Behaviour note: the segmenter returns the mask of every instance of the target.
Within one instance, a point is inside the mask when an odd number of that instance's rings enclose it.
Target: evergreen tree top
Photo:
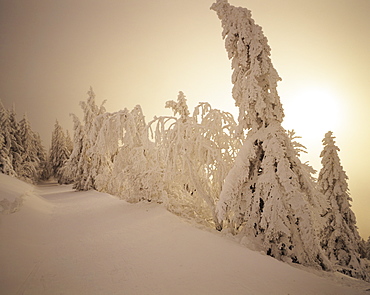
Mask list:
[[[239,128],[244,129],[266,127],[274,121],[282,122],[284,115],[283,109],[277,91],[277,82],[281,80],[270,59],[270,48],[264,35],[261,27],[256,24],[251,16],[251,12],[247,9],[230,5],[226,0],[218,0],[210,7],[217,12],[217,14],[222,23],[223,30],[222,35],[225,40],[225,46],[230,60],[231,58],[233,72],[232,76],[233,90],[232,92],[235,103],[239,108]]]
[[[336,145],[335,147],[335,136],[333,136],[333,132],[332,131],[328,131],[325,135],[324,139],[322,140],[323,144],[323,145],[328,146],[332,146],[334,149],[339,151],[339,149]]]
[[[185,102],[187,101],[185,97],[186,97],[182,91],[180,91],[178,95],[177,102],[173,101],[174,100],[168,101],[167,100],[165,107],[167,108],[171,108],[176,116],[177,112],[180,116],[183,122],[185,122],[187,117],[189,117],[190,114],[187,103]]]
[[[325,134],[325,138],[322,140],[324,147],[320,155],[321,158],[322,168],[320,171],[318,178],[318,185],[321,191],[326,195],[328,199],[332,199],[339,204],[339,208],[340,212],[346,212],[350,210],[350,206],[349,201],[353,201],[349,195],[348,182],[347,184],[348,177],[341,164],[338,152],[340,150],[336,145],[334,139],[333,133],[330,131]]]

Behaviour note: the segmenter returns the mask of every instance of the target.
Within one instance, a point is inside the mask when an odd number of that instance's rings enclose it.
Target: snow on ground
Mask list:
[[[66,294],[70,295],[97,294],[225,294],[369,294],[370,284],[340,275],[314,271],[301,267],[294,267],[248,249],[216,232],[202,230],[169,213],[160,205],[147,203],[131,204],[106,194],[93,191],[83,192],[74,192],[70,186],[60,186],[50,183],[36,187],[36,193],[25,195],[22,207],[14,214],[0,215],[0,294]],[[0,197],[9,193],[9,184],[14,187],[13,196],[24,193],[18,180],[8,177],[0,177]]]
[[[26,183],[11,177],[4,174],[0,173],[0,213],[5,214],[13,213],[19,210],[20,206],[22,205],[23,197],[33,192],[34,188],[32,185]]]

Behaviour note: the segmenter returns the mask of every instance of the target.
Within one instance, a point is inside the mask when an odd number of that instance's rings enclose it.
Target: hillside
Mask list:
[[[22,205],[16,213],[0,215],[0,294],[79,294],[254,294],[370,294],[370,284],[343,276],[339,274],[328,273],[282,263],[268,256],[252,251],[220,233],[200,229],[165,210],[161,205],[148,203],[130,204],[109,195],[93,191],[83,192],[74,192],[70,186],[60,186],[50,183],[34,187],[7,176],[0,174],[0,202],[6,199],[23,199]]]

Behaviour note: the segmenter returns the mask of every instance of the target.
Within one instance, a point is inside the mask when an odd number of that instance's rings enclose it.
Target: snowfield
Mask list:
[[[0,214],[6,214],[13,213],[19,210],[22,204],[23,198],[28,194],[32,193],[34,189],[33,186],[19,180],[10,177],[4,174],[0,173]]]
[[[22,204],[18,211],[12,214],[0,214],[0,294],[66,294],[70,295],[95,294],[246,294],[352,294],[370,294],[370,284],[338,274],[328,273],[298,266],[292,266],[246,248],[235,241],[215,231],[200,229],[170,213],[161,205],[149,203],[129,204],[110,195],[94,191],[82,192],[74,192],[70,186],[49,183],[34,187],[24,183],[14,178],[0,174],[0,204],[13,203]]]

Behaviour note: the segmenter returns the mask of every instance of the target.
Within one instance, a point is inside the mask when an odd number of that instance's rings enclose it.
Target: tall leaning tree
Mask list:
[[[332,269],[331,264],[320,245],[319,234],[323,227],[321,215],[325,213],[328,207],[323,196],[316,189],[311,177],[300,161],[288,134],[281,125],[284,115],[277,89],[277,83],[281,80],[270,59],[270,49],[261,27],[254,22],[248,9],[232,6],[225,0],[219,0],[211,6],[221,21],[223,30],[222,35],[225,40],[225,45],[233,70],[232,79],[233,87],[232,94],[239,111],[239,132],[248,131],[246,139],[236,159],[233,167],[225,179],[216,209],[219,222],[234,233],[248,237],[266,253],[280,260],[309,265],[324,269]]]
[[[350,276],[362,279],[369,280],[369,276],[366,272],[364,263],[360,257],[360,247],[361,239],[356,226],[356,218],[354,213],[351,209],[350,201],[352,201],[350,196],[347,182],[348,178],[341,164],[338,153],[339,149],[335,143],[333,133],[329,131],[323,140],[324,148],[320,155],[321,157],[322,168],[319,173],[318,180],[318,186],[321,192],[324,194],[330,205],[330,211],[325,216],[327,223],[322,233],[322,246],[330,260],[331,260],[337,270]]]

